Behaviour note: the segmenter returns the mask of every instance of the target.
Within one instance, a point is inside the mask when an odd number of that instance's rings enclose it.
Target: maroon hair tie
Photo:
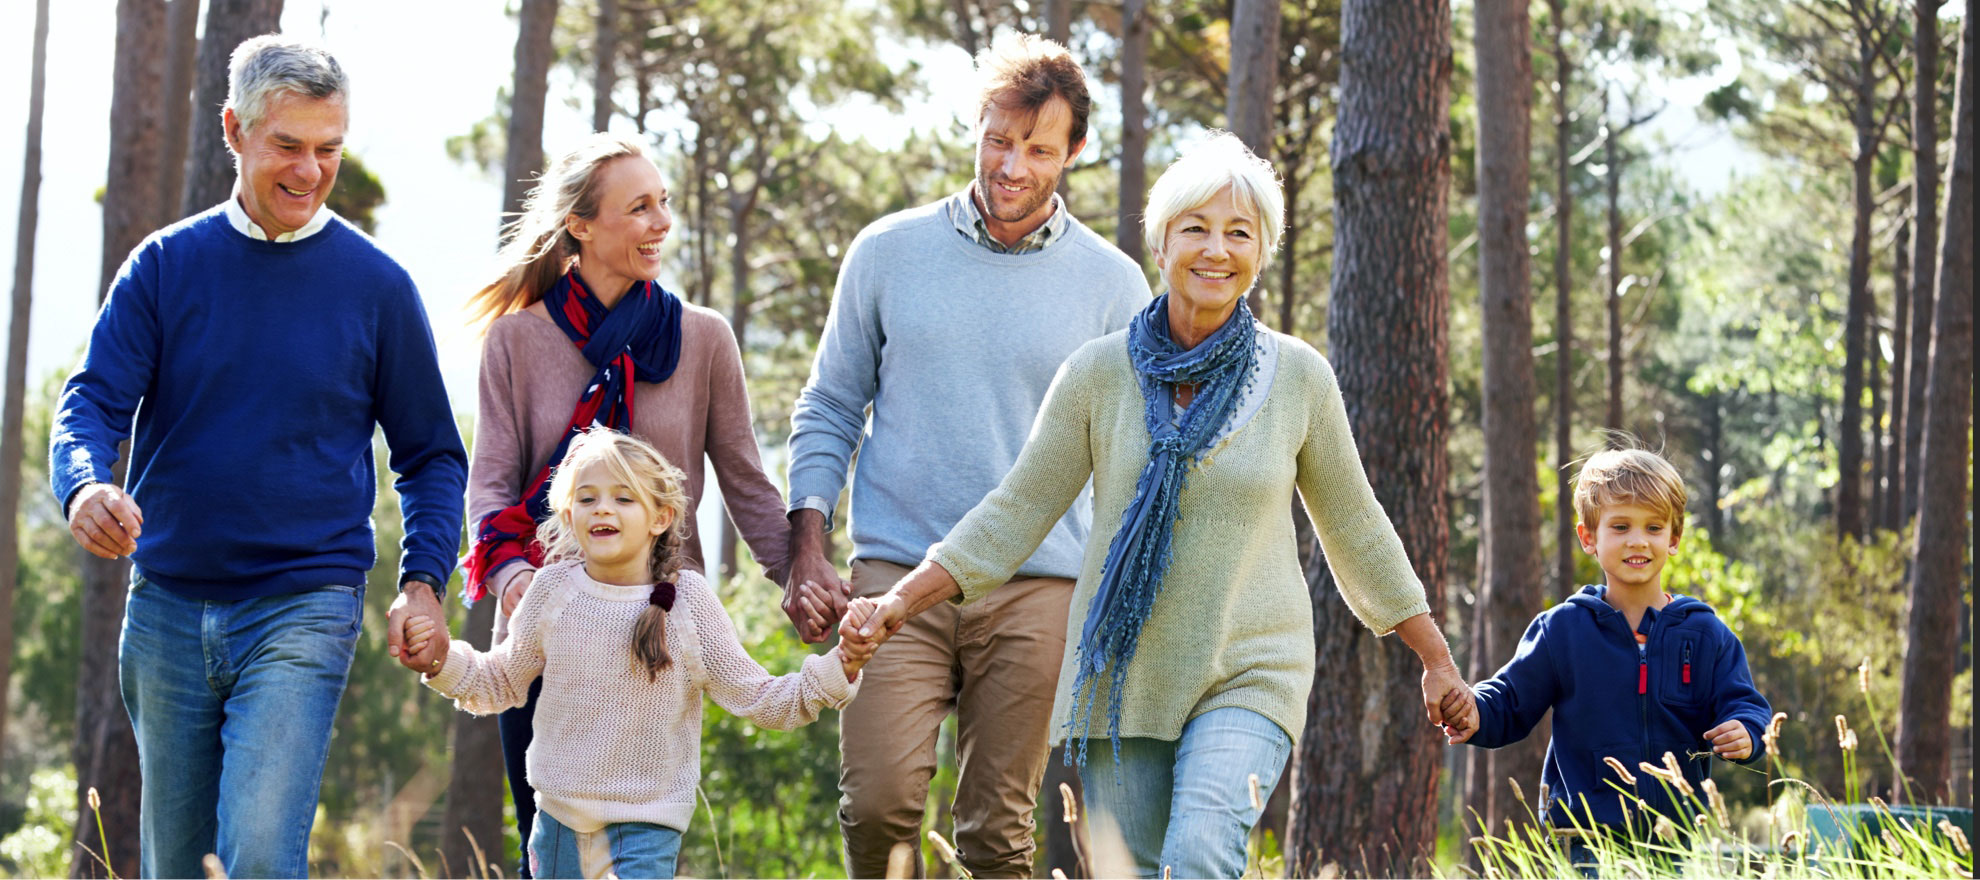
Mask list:
[[[670,611],[675,602],[676,594],[676,587],[674,583],[662,583],[654,585],[649,597],[649,604],[660,608],[664,611]]]

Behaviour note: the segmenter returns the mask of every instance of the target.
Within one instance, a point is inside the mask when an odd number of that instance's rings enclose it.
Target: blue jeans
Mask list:
[[[1248,777],[1258,775],[1260,805],[1268,799],[1288,758],[1292,740],[1276,723],[1251,710],[1231,707],[1213,710],[1187,722],[1178,741],[1122,737],[1117,766],[1108,739],[1089,739],[1087,760],[1080,773],[1090,812],[1107,817],[1118,829],[1142,877],[1160,877],[1165,865],[1176,878],[1240,877],[1247,867],[1247,837],[1262,813],[1252,805]]]
[[[142,774],[141,873],[146,877],[204,877],[203,856],[216,853],[230,877],[307,877],[308,844],[336,711],[346,684],[362,620],[363,586],[330,586],[308,592],[234,601],[205,601],[186,598],[135,575],[127,599],[119,656],[121,695],[135,733]]]
[[[545,812],[537,811],[525,856],[533,877],[554,880],[604,877],[608,871],[614,876],[626,878],[674,878],[682,834],[678,830],[651,823],[614,823],[592,833],[575,832]]]

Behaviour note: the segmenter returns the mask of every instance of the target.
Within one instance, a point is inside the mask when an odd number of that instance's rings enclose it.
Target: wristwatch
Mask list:
[[[398,590],[403,594],[406,589],[406,585],[410,583],[418,583],[426,585],[433,590],[436,600],[444,604],[445,592],[443,585],[439,584],[433,576],[420,572],[407,572],[401,579]]]

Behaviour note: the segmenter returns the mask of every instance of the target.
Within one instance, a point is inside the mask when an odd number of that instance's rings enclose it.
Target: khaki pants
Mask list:
[[[920,853],[922,821],[931,778],[936,770],[938,727],[951,710],[957,714],[959,774],[954,810],[955,842],[962,865],[974,877],[1031,877],[1036,797],[1048,752],[1048,730],[1062,655],[1072,581],[1058,578],[1017,578],[967,608],[941,603],[910,620],[866,665],[859,696],[841,712],[841,823],[849,875],[858,878],[884,877],[889,853],[895,843],[907,843]],[[878,595],[889,588],[910,569],[883,561],[855,560],[851,579],[856,595]],[[913,876],[922,877],[921,859],[915,858]]]

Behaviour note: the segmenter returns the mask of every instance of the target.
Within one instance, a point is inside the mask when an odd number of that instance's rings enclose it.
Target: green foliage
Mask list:
[[[369,234],[375,233],[377,208],[386,202],[386,194],[382,182],[360,159],[354,151],[345,150],[336,183],[326,202],[328,207]]]
[[[68,845],[71,837],[77,783],[72,765],[63,764],[34,771],[29,784],[23,821],[13,830],[0,839],[0,877],[56,877],[67,875],[70,859]]]

